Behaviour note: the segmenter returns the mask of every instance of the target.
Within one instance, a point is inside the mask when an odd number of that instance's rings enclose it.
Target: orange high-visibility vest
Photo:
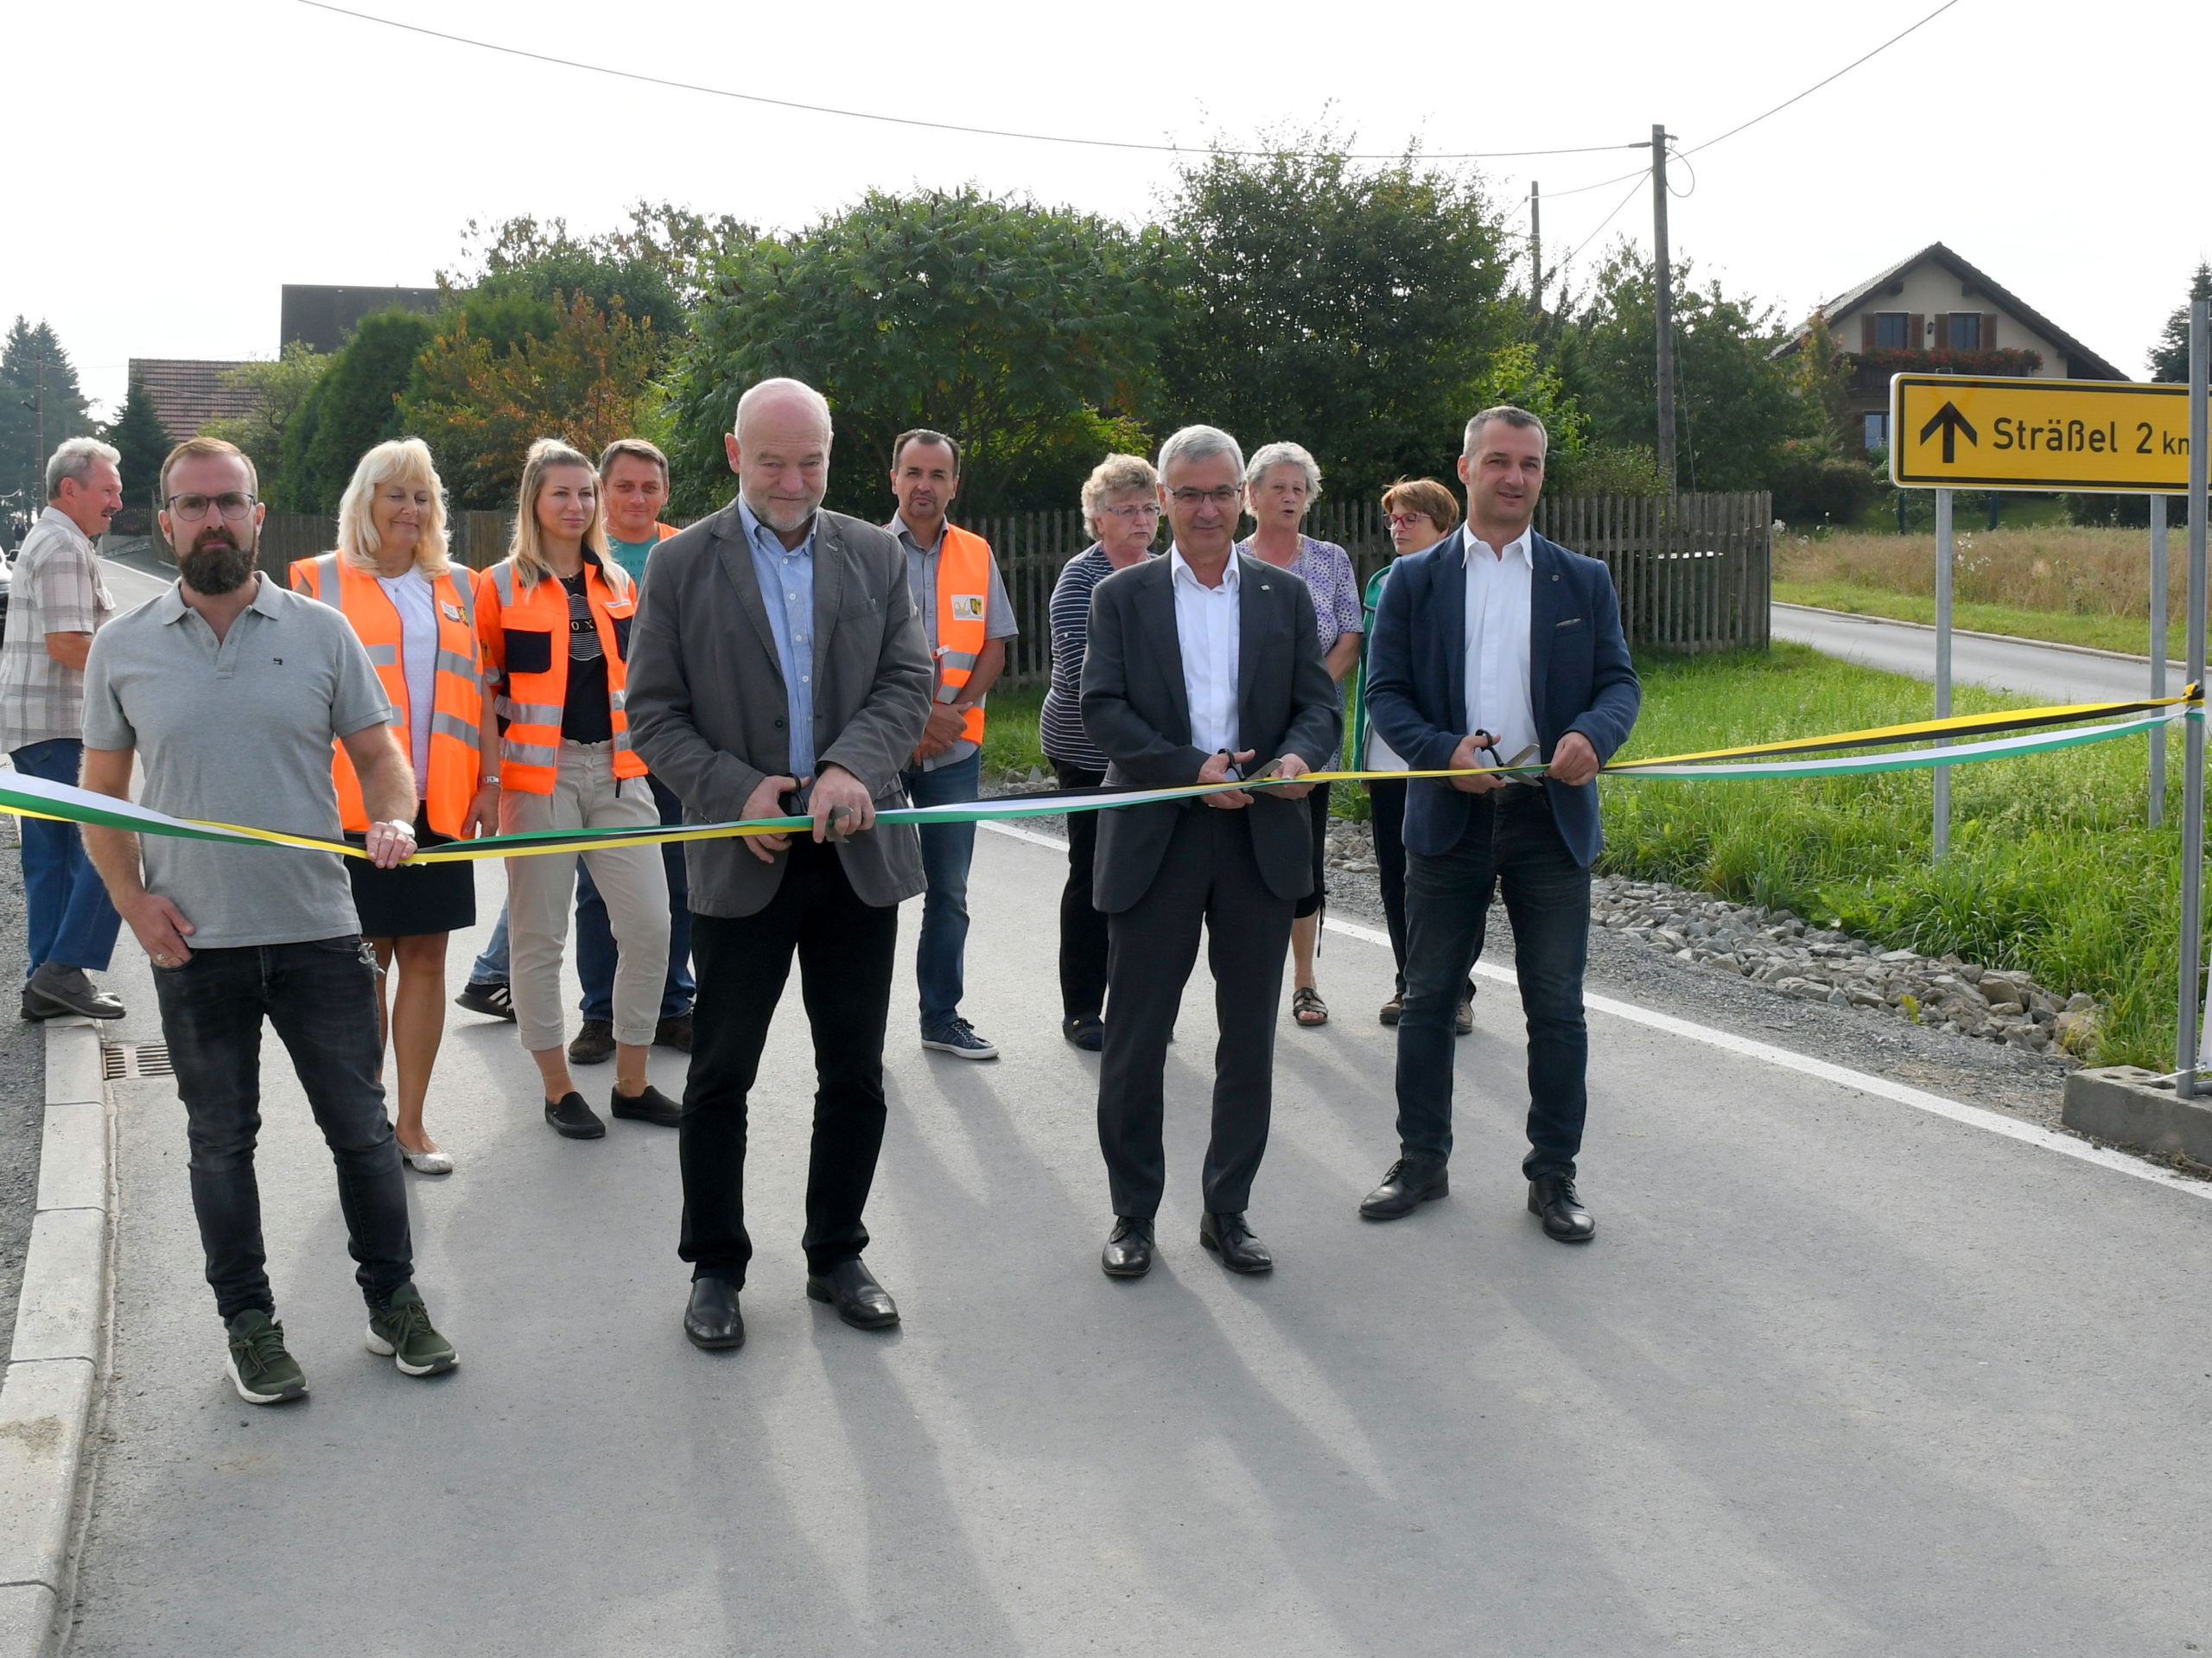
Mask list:
[[[416,780],[434,831],[457,837],[480,780],[480,731],[483,683],[475,622],[475,575],[464,567],[454,567],[432,580],[437,625],[434,703],[431,715],[427,775]],[[410,715],[407,680],[402,660],[402,623],[397,609],[373,575],[333,554],[294,562],[288,571],[292,589],[340,610],[360,638],[394,713],[391,723],[404,746],[410,746]],[[351,832],[365,833],[370,821],[358,778],[342,743],[334,745],[334,777],[344,827]]]
[[[944,528],[938,556],[936,592],[938,684],[935,701],[950,705],[970,678],[985,645],[993,559],[989,545],[982,537],[947,524]],[[981,745],[985,727],[985,709],[979,704],[966,710],[962,735],[965,740]]]
[[[499,689],[496,711],[505,721],[500,744],[502,785],[510,791],[550,794],[557,774],[569,670],[569,605],[568,591],[550,575],[525,588],[512,558],[483,574],[477,623],[488,672]],[[637,592],[624,575],[620,591],[608,581],[608,566],[589,549],[585,550],[585,594],[607,666],[613,774],[619,778],[645,776],[647,767],[632,749],[625,712],[626,649]]]

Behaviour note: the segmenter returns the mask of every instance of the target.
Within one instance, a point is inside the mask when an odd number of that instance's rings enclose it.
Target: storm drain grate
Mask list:
[[[157,1043],[139,1044],[106,1044],[102,1046],[103,1080],[118,1080],[175,1075],[167,1045]]]

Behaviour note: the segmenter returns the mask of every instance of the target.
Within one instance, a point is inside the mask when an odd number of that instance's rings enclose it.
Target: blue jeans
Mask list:
[[[1501,887],[1514,937],[1517,979],[1528,1023],[1529,1152],[1523,1173],[1573,1176],[1586,1114],[1587,1037],[1582,996],[1589,928],[1591,878],[1562,842],[1543,791],[1510,785],[1473,799],[1465,829],[1457,845],[1438,857],[1408,849],[1406,878],[1407,957],[1396,1063],[1397,1127],[1403,1154],[1448,1159],[1452,1147],[1454,1014],[1468,975],[1481,952],[1492,893]]]
[[[260,1123],[259,1066],[263,1020],[267,1018],[283,1043],[336,1166],[339,1200],[364,1298],[373,1309],[412,1277],[411,1243],[401,1161],[377,1073],[383,1055],[372,974],[357,936],[297,943],[194,950],[182,968],[154,970],[163,1031],[187,1115],[191,1191],[218,1312],[226,1321],[245,1310],[275,1311],[265,1263],[254,1153]]]
[[[506,983],[509,980],[508,914],[504,901],[486,948],[476,959],[468,975],[470,983]],[[578,859],[579,873],[582,872],[582,860]]]
[[[957,1019],[964,986],[964,948],[969,929],[967,886],[976,835],[974,823],[925,826],[918,831],[926,888],[916,957],[921,1032],[933,1035]],[[913,804],[918,807],[971,802],[980,797],[980,751],[964,759],[931,771],[908,770],[901,780]]]
[[[587,862],[577,860],[575,956],[582,992],[579,1012],[584,1019],[612,1022],[613,1015],[613,983],[619,956],[605,904],[591,878]],[[696,989],[690,967],[690,916],[683,843],[671,842],[660,847],[668,879],[671,924],[667,973],[658,1018],[667,1020],[691,1013]],[[683,823],[683,803],[657,778],[646,777],[664,825],[677,826]],[[504,911],[502,918],[500,977],[505,977]]]
[[[102,971],[108,969],[121,921],[86,854],[79,829],[74,823],[26,817],[19,819],[28,930],[27,973],[48,961],[60,967]],[[74,785],[79,782],[83,744],[74,739],[56,739],[26,746],[12,753],[14,768],[22,775]]]

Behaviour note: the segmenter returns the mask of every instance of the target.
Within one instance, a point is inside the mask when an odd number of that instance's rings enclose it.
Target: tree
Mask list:
[[[1148,245],[1103,219],[969,190],[902,197],[879,193],[794,236],[748,242],[721,259],[710,293],[696,312],[677,381],[673,413],[678,509],[702,511],[728,499],[722,443],[743,389],[761,378],[786,374],[808,381],[830,400],[837,429],[831,503],[875,514],[886,510],[893,439],[902,429],[922,424],[950,433],[963,446],[963,506],[970,512],[1070,503],[1083,474],[1109,449],[1143,444],[1135,417],[1148,391],[1165,308]]]
[[[91,431],[92,422],[72,362],[50,326],[43,321],[34,326],[19,314],[0,346],[0,498],[6,498],[3,509],[34,518],[45,508],[43,472],[48,457],[65,439]]]
[[[2148,354],[2152,378],[2154,382],[2184,384],[2188,381],[2190,303],[2183,302],[2171,314],[2158,341]],[[2201,261],[2191,278],[2188,300],[2212,299],[2212,264]]]
[[[274,360],[249,362],[228,372],[221,378],[226,389],[252,391],[257,402],[251,414],[212,420],[201,427],[201,434],[233,442],[251,459],[265,490],[274,487],[280,474],[284,437],[314,396],[334,356],[318,353],[304,341],[293,341]]]
[[[104,428],[100,437],[120,452],[119,469],[124,499],[127,507],[156,507],[160,470],[175,441],[164,429],[139,377],[132,375],[126,397],[115,420]]]
[[[1161,426],[1198,420],[1225,428],[1249,448],[1279,438],[1301,441],[1320,460],[1330,491],[1343,496],[1376,492],[1402,475],[1427,475],[1458,449],[1460,428],[1478,405],[1478,388],[1497,352],[1529,324],[1525,306],[1503,300],[1509,262],[1502,222],[1474,174],[1424,167],[1415,154],[1376,170],[1353,165],[1329,137],[1296,134],[1280,154],[1259,159],[1217,154],[1185,167],[1166,211],[1166,232],[1177,257],[1170,278],[1180,301],[1163,359]]]
[[[398,400],[410,384],[416,358],[435,335],[438,324],[431,318],[397,308],[364,319],[290,421],[282,446],[280,484],[271,505],[294,511],[334,513],[360,456],[377,443],[400,434]]]
[[[1788,369],[1768,355],[1784,336],[1775,310],[1726,295],[1717,280],[1700,289],[1687,258],[1677,266],[1675,309],[1677,432],[1681,488],[1700,490],[1747,490],[1765,487],[1788,439],[1817,435],[1822,417],[1820,406],[1800,396]],[[1560,349],[1560,374],[1592,419],[1593,439],[1606,445],[1642,446],[1653,441],[1656,399],[1655,286],[1650,259],[1623,244],[1608,257]]]
[[[547,307],[552,322],[540,333],[523,334],[505,344],[474,330],[466,308],[423,351],[398,415],[404,429],[429,442],[455,505],[486,509],[512,505],[528,448],[538,436],[558,435],[592,457],[615,437],[637,435],[650,424],[659,394],[651,378],[658,347],[650,324],[632,320],[618,307],[605,312],[580,293],[558,309]]]
[[[700,298],[712,261],[754,240],[759,232],[727,214],[709,217],[667,202],[650,204],[641,200],[632,204],[626,227],[592,237],[576,237],[560,217],[543,222],[524,214],[487,226],[469,220],[463,233],[464,269],[439,274],[442,286],[486,296],[518,295],[550,302],[560,295],[584,294],[603,312],[619,304],[634,321],[649,323],[664,344],[683,334],[689,307]]]

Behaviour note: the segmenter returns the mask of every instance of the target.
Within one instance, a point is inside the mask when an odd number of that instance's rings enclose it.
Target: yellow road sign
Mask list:
[[[1890,476],[1901,487],[1958,487],[2183,494],[2188,487],[2189,403],[2186,386],[2177,384],[1901,374],[1891,379]]]

